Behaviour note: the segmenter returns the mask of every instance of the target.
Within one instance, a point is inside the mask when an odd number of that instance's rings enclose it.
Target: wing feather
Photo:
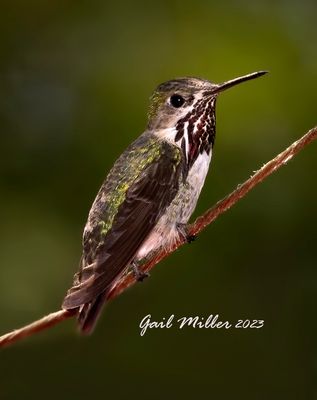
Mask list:
[[[125,199],[119,207],[111,228],[104,238],[103,244],[98,246],[98,250],[95,255],[94,260],[88,265],[83,264],[81,271],[77,275],[74,285],[68,292],[64,300],[63,307],[67,309],[76,308],[93,301],[115,281],[135,257],[140,247],[154,227],[160,217],[176,195],[182,171],[182,160],[180,150],[172,144],[164,143],[158,157],[145,168],[140,175],[127,190]],[[85,254],[82,259],[85,260]]]

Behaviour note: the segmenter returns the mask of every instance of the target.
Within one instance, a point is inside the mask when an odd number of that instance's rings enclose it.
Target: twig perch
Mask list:
[[[218,202],[213,207],[208,210],[193,223],[189,227],[189,235],[197,235],[210,224],[219,216],[230,208],[250,191],[255,186],[279,168],[284,165],[305,147],[317,138],[317,126],[316,126],[278,155],[266,164],[226,197]],[[0,337],[0,348],[24,338],[51,327],[66,319],[73,317],[77,313],[74,311],[59,310],[44,317],[30,324],[6,334]],[[168,256],[185,243],[183,239],[177,242],[171,249],[158,251],[153,257],[140,268],[145,272],[151,270],[155,265]],[[136,282],[133,274],[129,273],[120,279],[109,293],[108,299],[113,299]]]

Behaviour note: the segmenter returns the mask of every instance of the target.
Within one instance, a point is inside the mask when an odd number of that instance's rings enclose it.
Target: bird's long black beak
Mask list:
[[[257,78],[269,72],[267,71],[257,71],[259,72],[250,73],[250,74],[239,77],[225,82],[217,85],[212,91],[214,93],[218,93],[228,89],[234,86],[249,80]]]

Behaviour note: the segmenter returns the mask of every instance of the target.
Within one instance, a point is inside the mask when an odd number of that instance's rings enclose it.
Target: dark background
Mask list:
[[[0,124],[1,146],[0,169],[0,309],[2,333],[58,309],[76,270],[81,251],[81,235],[91,203],[105,175],[118,155],[144,129],[149,95],[158,83],[179,76],[200,76],[218,82],[261,69],[271,70],[269,75],[235,88],[222,95],[217,104],[217,137],[212,166],[196,212],[201,213],[316,123],[317,90],[316,19],[316,1],[205,1],[115,2],[111,5],[104,1],[31,1],[2,1],[0,15]],[[79,337],[73,320],[0,351],[0,395],[1,399],[170,398],[316,399],[317,348],[316,297],[317,293],[316,242],[317,160],[315,143],[259,186],[205,231],[193,245],[183,247],[153,270],[151,278],[127,291],[107,307],[93,336]],[[180,316],[219,314],[221,320],[265,319],[265,328],[237,330],[188,329],[150,330],[143,338],[139,334],[139,322],[149,312],[155,320],[172,315]]]

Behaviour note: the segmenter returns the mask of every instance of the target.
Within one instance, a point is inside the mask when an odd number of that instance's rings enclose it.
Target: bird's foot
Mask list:
[[[136,263],[132,262],[132,271],[135,278],[138,282],[142,282],[145,278],[149,277],[151,275],[147,272],[141,271]]]
[[[189,244],[195,241],[197,237],[198,236],[189,234],[188,229],[188,228],[187,224],[184,224],[181,223],[177,224],[177,229],[179,233],[185,240],[185,241]]]

